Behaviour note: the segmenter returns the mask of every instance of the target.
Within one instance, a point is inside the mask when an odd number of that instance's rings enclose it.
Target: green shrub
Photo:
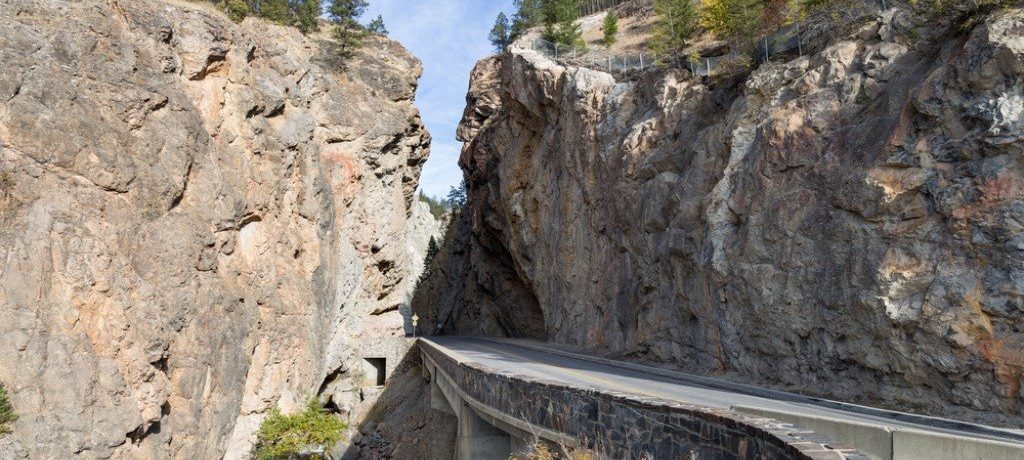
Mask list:
[[[317,19],[321,13],[319,0],[213,0],[214,4],[221,8],[231,20],[238,22],[249,16],[257,16],[276,23],[295,27],[304,33],[309,33],[317,31],[318,27]]]
[[[324,456],[343,439],[347,425],[335,416],[325,411],[314,398],[309,400],[304,411],[284,416],[276,407],[260,426],[257,436],[256,456],[262,460],[286,459],[296,457],[301,453],[322,452]],[[312,458],[319,458],[315,453]]]
[[[697,15],[693,3],[689,0],[654,0],[654,9],[657,21],[655,25],[650,47],[659,61],[663,62],[682,48],[693,33],[697,24]]]
[[[232,21],[239,22],[249,15],[250,11],[249,5],[244,0],[226,0],[222,6],[225,12]]]
[[[10,425],[17,420],[17,416],[7,394],[6,389],[2,386],[0,386],[0,436],[10,433],[11,429]]]
[[[706,0],[701,3],[699,13],[702,25],[716,34],[719,38],[734,39],[740,38],[749,39],[755,36],[762,25],[762,18],[765,6],[758,0]]]
[[[612,46],[616,41],[616,36],[618,32],[618,18],[616,13],[614,10],[610,10],[605,16],[603,24],[603,41],[606,46]]]
[[[548,0],[543,3],[541,12],[545,26],[543,38],[548,41],[561,45],[570,46],[580,45],[582,34],[581,26],[577,23],[579,8],[578,0]]]

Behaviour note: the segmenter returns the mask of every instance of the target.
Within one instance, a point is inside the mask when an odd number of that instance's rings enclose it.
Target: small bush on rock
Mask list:
[[[0,436],[11,433],[11,424],[17,420],[17,416],[11,403],[5,388],[0,384]]]
[[[348,425],[323,409],[314,397],[308,402],[304,411],[284,416],[276,407],[261,424],[257,436],[256,457],[263,460],[291,459],[301,455],[306,458],[326,458],[329,453],[343,438]]]

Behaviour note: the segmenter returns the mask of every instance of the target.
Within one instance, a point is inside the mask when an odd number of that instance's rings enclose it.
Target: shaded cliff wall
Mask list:
[[[523,45],[477,64],[460,133],[466,142],[461,160],[470,191],[465,223],[471,252],[509,255],[496,265],[468,258],[461,283],[472,285],[496,272],[515,273],[528,290],[493,294],[509,304],[538,305],[545,336],[599,353],[616,354],[827,396],[997,423],[1021,422],[1021,370],[1024,365],[1024,294],[1020,216],[1024,206],[1024,12],[1016,8],[950,21],[897,8],[872,18],[814,54],[761,66],[750,73],[700,80],[679,69],[649,72],[633,82],[617,82],[605,73],[557,64]],[[465,294],[461,304],[442,305],[459,318],[511,321],[518,313],[493,308],[493,302]],[[449,333],[492,333],[490,322],[452,321]]]
[[[203,3],[143,1],[33,1],[0,2],[0,143],[0,351],[0,379],[9,387],[19,415],[14,434],[32,458],[113,457],[235,458],[247,455],[260,419],[275,404],[288,412],[316,394],[326,380],[354,376],[367,340],[404,335],[406,309],[430,233],[439,231],[426,207],[412,201],[430,139],[412,102],[422,65],[396,43],[374,36],[342,71],[324,63],[331,46],[293,30],[252,19],[236,25]]]

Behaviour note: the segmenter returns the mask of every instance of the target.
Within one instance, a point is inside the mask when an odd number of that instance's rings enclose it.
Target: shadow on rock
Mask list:
[[[420,332],[427,335],[482,335],[496,337],[517,337],[543,339],[545,335],[545,319],[534,293],[518,274],[514,259],[496,234],[497,230],[474,222],[473,211],[469,206],[463,210],[453,211],[443,239],[438,245],[436,253],[428,262],[413,297],[412,309],[420,318]]]
[[[347,460],[378,459],[453,459],[457,425],[457,419],[453,416],[430,408],[430,401],[428,381],[424,379],[418,347],[413,346],[395,369],[370,408],[347,445],[342,445],[335,457]]]

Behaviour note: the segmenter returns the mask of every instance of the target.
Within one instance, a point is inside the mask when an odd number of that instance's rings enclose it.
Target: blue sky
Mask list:
[[[431,154],[421,176],[421,190],[432,196],[446,196],[450,187],[462,181],[462,174],[457,164],[462,144],[455,139],[455,132],[464,108],[469,73],[477,60],[494,52],[487,37],[498,13],[504,10],[508,15],[512,10],[512,0],[369,0],[369,5],[361,21],[367,23],[378,15],[382,15],[391,38],[400,42],[423,62],[424,72],[416,98],[426,125],[433,137]]]

